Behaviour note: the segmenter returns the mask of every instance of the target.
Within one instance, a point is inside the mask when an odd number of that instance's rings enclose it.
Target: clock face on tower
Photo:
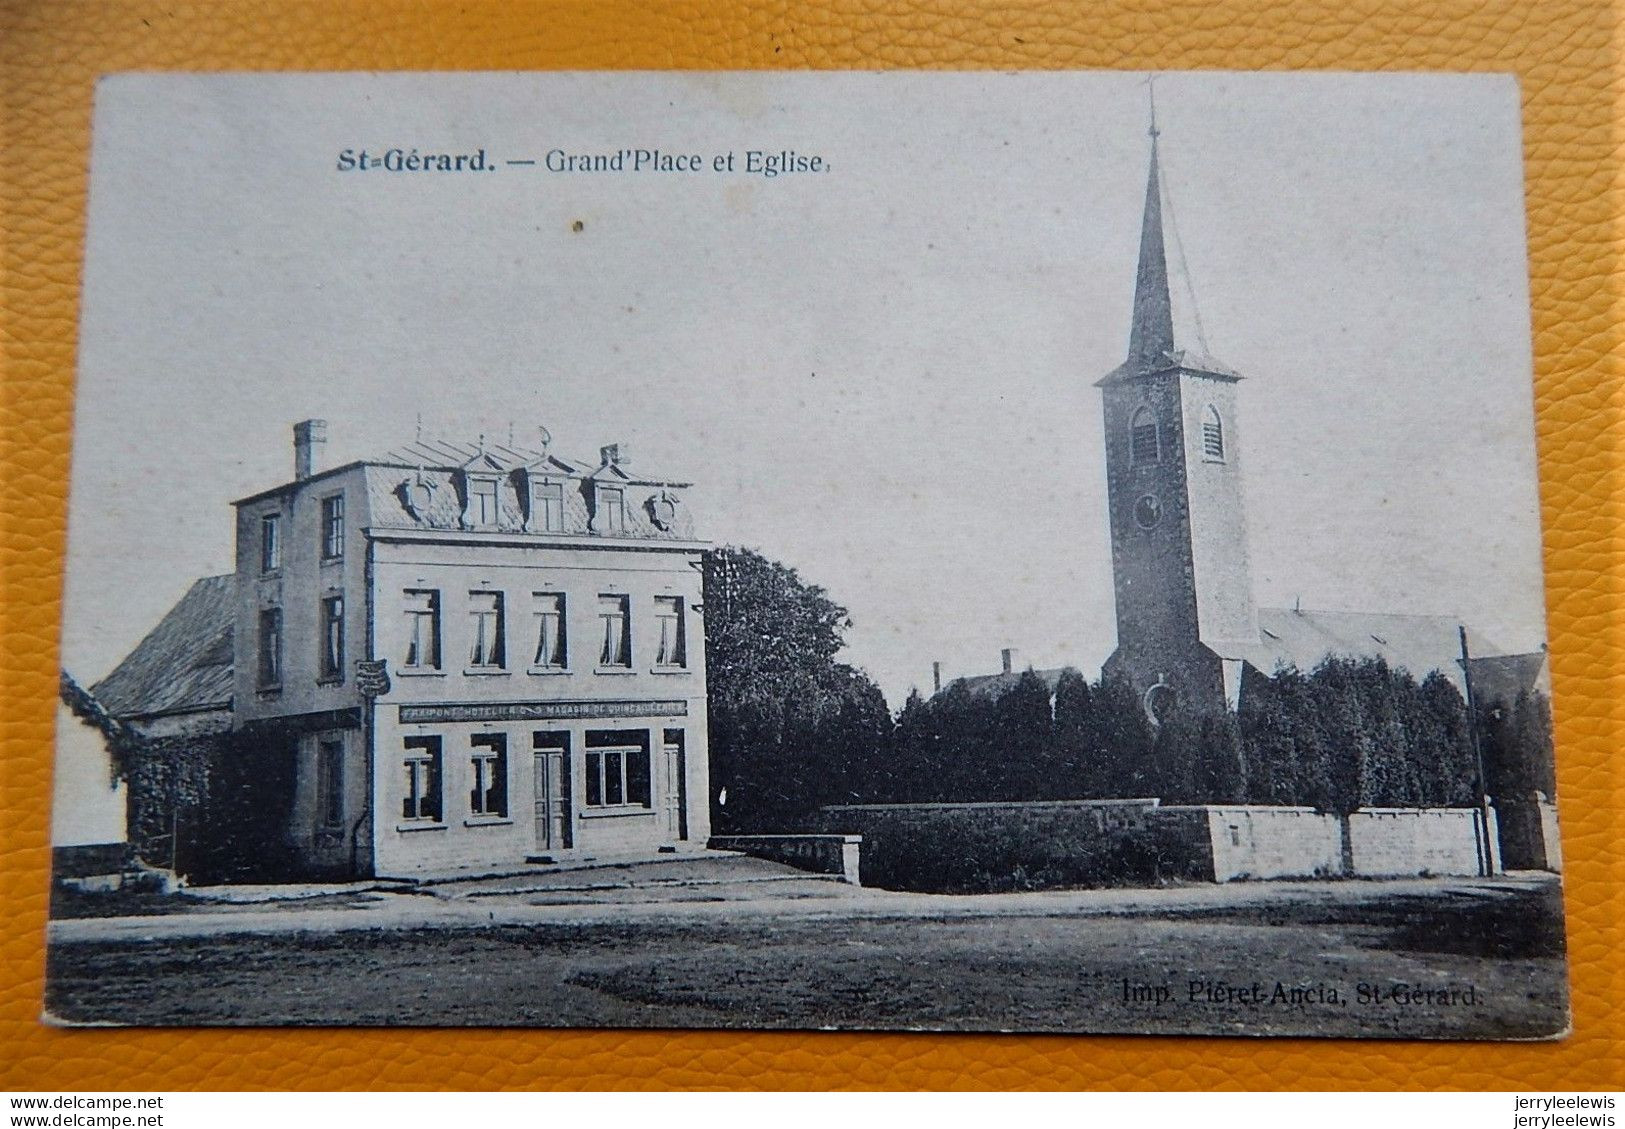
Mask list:
[[[1134,507],[1134,516],[1138,525],[1145,529],[1150,529],[1156,526],[1160,519],[1162,510],[1160,501],[1155,495],[1147,494],[1137,500]]]

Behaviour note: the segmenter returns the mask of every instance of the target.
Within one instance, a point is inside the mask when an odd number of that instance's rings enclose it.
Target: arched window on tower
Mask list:
[[[1132,415],[1131,426],[1131,459],[1133,466],[1154,464],[1160,461],[1160,448],[1158,428],[1152,413],[1146,407],[1141,407]]]
[[[1205,461],[1225,462],[1224,434],[1222,420],[1214,406],[1208,405],[1204,410],[1201,429],[1203,457]]]

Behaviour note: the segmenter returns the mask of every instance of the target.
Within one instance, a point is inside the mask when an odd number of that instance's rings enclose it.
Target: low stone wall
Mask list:
[[[1478,809],[1465,808],[1394,809],[1390,808],[1370,808],[1357,811],[1348,816],[1349,872],[1361,877],[1384,877],[1418,875],[1470,875],[1484,872],[1484,838],[1480,829]],[[1494,812],[1489,812],[1491,856],[1487,870],[1492,873],[1500,871],[1494,845],[1497,837]]]
[[[708,847],[713,850],[734,851],[819,874],[836,875],[849,884],[860,885],[860,854],[861,836],[842,834],[775,834],[764,835],[714,836],[708,842]]]
[[[1148,885],[1167,880],[1214,881],[1283,878],[1473,875],[1483,871],[1476,809],[1363,809],[1346,818],[1308,808],[1253,805],[1184,805],[1163,807],[1154,799],[1016,803],[856,805],[822,808],[817,818],[818,830],[861,836],[862,872],[867,885],[928,892],[983,891],[1064,886]]]
[[[1191,812],[1207,836],[1208,867],[1201,877],[1218,882],[1246,879],[1335,876],[1344,873],[1341,826],[1337,817],[1305,807],[1246,805],[1208,805],[1188,808],[1174,807],[1158,809],[1158,821]]]
[[[925,891],[975,891],[1073,885],[1137,884],[1184,872],[1187,852],[1175,847],[1164,852],[1149,830],[1146,815],[1158,805],[1155,799],[942,804],[846,805],[823,808],[817,816],[818,830],[862,836],[862,871],[865,884],[891,889]]]
[[[119,874],[131,866],[133,854],[128,843],[114,843],[77,845],[52,848],[52,872],[55,879],[76,879],[96,875]]]

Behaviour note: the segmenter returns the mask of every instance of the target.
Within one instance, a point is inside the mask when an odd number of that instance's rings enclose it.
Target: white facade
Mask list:
[[[310,439],[326,433],[314,420],[297,428],[296,480],[238,503],[233,725],[249,757],[261,758],[280,840],[269,845],[295,873],[393,876],[506,869],[532,862],[666,851],[704,845],[710,831],[704,630],[701,615],[703,551],[683,500],[686,484],[634,476],[620,447],[605,447],[596,465],[541,452],[419,442],[381,459],[321,472]]]

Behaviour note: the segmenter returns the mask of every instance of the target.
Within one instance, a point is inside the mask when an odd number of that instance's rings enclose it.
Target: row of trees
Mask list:
[[[704,576],[713,785],[720,798],[713,818],[719,832],[804,828],[807,814],[825,804],[877,802],[959,802],[1155,796],[1169,803],[1237,802],[1305,806],[1342,813],[1364,806],[1468,805],[1478,795],[1478,758],[1466,704],[1450,679],[1436,671],[1419,679],[1378,659],[1330,658],[1310,672],[1287,668],[1267,677],[1249,669],[1237,714],[1170,721],[1153,730],[1130,687],[1107,678],[1092,683],[1072,668],[1048,678],[1030,670],[995,691],[957,681],[929,700],[913,691],[894,720],[879,690],[863,672],[836,661],[849,620],[846,611],[792,570],[747,550],[727,549],[710,554]],[[1477,718],[1491,794],[1526,798],[1535,788],[1552,795],[1550,711],[1537,693]]]
[[[1157,796],[1166,802],[1298,804],[1342,813],[1363,806],[1419,806],[1469,804],[1475,795],[1476,763],[1465,703],[1450,681],[1435,671],[1421,681],[1378,660],[1332,658],[1308,674],[1287,668],[1268,678],[1253,672],[1244,685],[1241,710],[1235,715],[1172,719],[1153,730],[1126,684],[1106,678],[1091,684],[1075,670],[1063,670],[1054,686],[1030,670],[996,697],[959,683],[927,702],[912,694],[900,715],[893,741],[894,776],[873,780],[875,797],[887,800],[994,800]]]

